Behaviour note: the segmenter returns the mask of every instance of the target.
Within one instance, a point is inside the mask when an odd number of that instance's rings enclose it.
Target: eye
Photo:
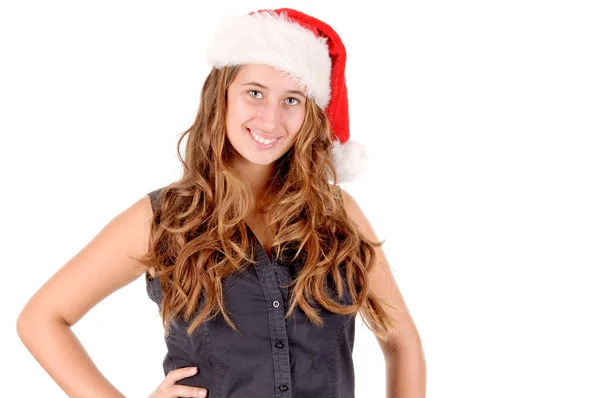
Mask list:
[[[248,92],[251,97],[256,98],[262,98],[262,93],[256,90],[249,90]]]
[[[291,105],[295,105],[301,102],[297,99],[292,97],[290,97],[286,99],[286,104]],[[290,100],[293,102],[288,102]]]

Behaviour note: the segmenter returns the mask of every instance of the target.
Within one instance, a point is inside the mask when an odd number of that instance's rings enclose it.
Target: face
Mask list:
[[[234,148],[246,161],[259,165],[269,165],[283,155],[292,145],[295,137],[302,126],[306,110],[306,90],[298,85],[292,77],[285,77],[282,72],[266,65],[243,65],[227,91],[226,136]]]

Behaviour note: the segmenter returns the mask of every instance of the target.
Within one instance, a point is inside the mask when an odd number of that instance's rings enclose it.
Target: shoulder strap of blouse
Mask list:
[[[163,188],[160,188],[147,193],[148,197],[149,196],[151,203],[152,209],[154,214],[156,214],[159,208],[160,193],[162,189]]]

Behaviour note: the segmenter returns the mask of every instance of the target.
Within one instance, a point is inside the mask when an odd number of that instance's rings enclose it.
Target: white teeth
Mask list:
[[[251,130],[250,131],[251,135],[253,136],[255,140],[263,144],[270,144],[276,141],[278,139],[266,140],[259,136]]]

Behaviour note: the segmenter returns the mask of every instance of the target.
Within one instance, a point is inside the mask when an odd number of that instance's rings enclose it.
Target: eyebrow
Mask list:
[[[262,88],[266,90],[269,90],[269,88],[257,82],[252,81],[247,83],[241,84],[244,86],[249,86],[247,85],[256,86]],[[305,98],[307,98],[306,97],[303,92],[296,90],[288,90],[285,92],[290,93],[297,94]]]

